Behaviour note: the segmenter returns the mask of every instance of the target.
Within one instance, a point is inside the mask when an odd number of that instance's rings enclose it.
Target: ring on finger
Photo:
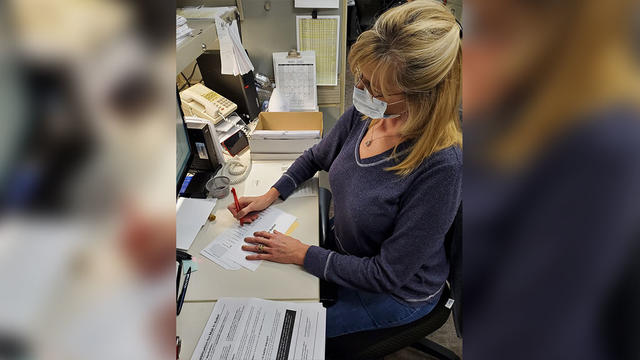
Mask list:
[[[263,253],[264,246],[263,244],[259,244],[258,243],[257,248],[258,253]]]

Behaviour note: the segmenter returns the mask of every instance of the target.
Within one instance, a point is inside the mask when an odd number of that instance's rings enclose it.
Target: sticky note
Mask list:
[[[198,270],[196,261],[190,260],[184,260],[183,263],[183,274],[186,274],[190,267],[192,273]]]

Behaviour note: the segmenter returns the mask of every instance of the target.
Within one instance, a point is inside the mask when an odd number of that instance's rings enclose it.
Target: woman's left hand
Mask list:
[[[254,237],[249,237],[245,238],[245,242],[253,245],[242,245],[243,250],[258,253],[254,255],[245,256],[247,260],[266,260],[279,263],[303,265],[305,256],[307,251],[310,246],[296,239],[276,231],[272,233],[262,231],[254,233]]]

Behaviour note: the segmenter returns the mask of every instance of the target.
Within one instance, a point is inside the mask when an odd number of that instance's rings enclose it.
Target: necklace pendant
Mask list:
[[[365,144],[368,148],[371,144],[373,142],[371,140],[367,140],[365,143]]]

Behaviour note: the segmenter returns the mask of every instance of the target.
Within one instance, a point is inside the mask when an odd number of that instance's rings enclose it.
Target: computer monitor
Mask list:
[[[179,195],[181,187],[189,170],[194,154],[193,150],[190,145],[188,134],[183,112],[180,106],[180,99],[178,95],[177,99],[176,122],[176,143],[177,147],[176,158],[176,197]]]

